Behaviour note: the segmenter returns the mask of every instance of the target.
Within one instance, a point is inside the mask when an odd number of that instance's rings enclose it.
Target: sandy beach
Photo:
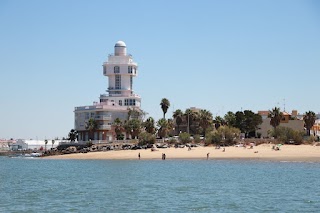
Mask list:
[[[94,152],[71,154],[51,156],[44,158],[51,159],[109,159],[109,160],[113,159],[117,160],[124,159],[130,160],[131,159],[138,159],[138,155],[140,152],[141,160],[148,160],[152,159],[157,160],[161,160],[162,156],[162,152],[166,154],[166,160],[179,159],[207,159],[207,153],[209,153],[209,160],[218,159],[258,159],[265,160],[288,161],[313,161],[320,162],[320,146],[304,145],[294,146],[296,145],[282,145],[279,151],[272,150],[272,144],[261,144],[263,145],[256,146],[252,149],[240,147],[226,147],[223,153],[223,148],[219,149],[215,149],[215,147],[195,147],[190,150],[187,147],[183,148],[174,148],[158,149],[158,151],[151,151],[150,149],[144,150],[120,150],[114,151]]]

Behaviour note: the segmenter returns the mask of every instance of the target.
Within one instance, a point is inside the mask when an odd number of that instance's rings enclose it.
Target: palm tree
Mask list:
[[[198,113],[193,111],[190,109],[186,109],[185,114],[184,112],[185,121],[187,125],[187,132],[190,133],[190,127],[193,123],[194,121],[198,121],[199,119],[199,115]]]
[[[168,133],[171,133],[173,131],[174,127],[174,123],[172,119],[169,119],[167,120],[168,124]]]
[[[114,127],[115,127],[115,131],[117,140],[119,140],[121,137],[122,139],[121,134],[123,130],[123,126],[122,121],[118,118],[116,118],[113,123]]]
[[[45,140],[45,150],[46,152],[46,147],[48,143],[48,140]]]
[[[127,136],[128,139],[128,135],[131,135],[131,138],[136,138],[134,137],[138,136],[141,131],[141,120],[137,119],[133,119],[129,120],[126,120],[123,126],[126,132]]]
[[[183,119],[183,112],[179,109],[177,109],[173,114],[173,118],[174,118],[176,123],[178,127],[178,134],[180,131],[180,126],[183,120],[182,117]]]
[[[98,126],[98,124],[96,120],[92,118],[91,117],[88,121],[87,123],[86,121],[86,126],[85,128],[89,131],[90,139],[92,140],[93,135],[92,135],[95,130],[97,130]]]
[[[234,113],[230,111],[228,111],[227,114],[225,114],[224,118],[226,125],[230,127],[234,127],[236,123],[236,117]]]
[[[204,136],[205,135],[206,129],[212,124],[213,116],[211,112],[207,110],[200,110],[199,117],[199,123],[202,128],[204,132]]]
[[[52,140],[52,148],[53,150],[53,146],[55,142],[55,140]]]
[[[169,129],[169,125],[167,120],[163,118],[159,120],[158,119],[157,126],[159,127],[158,132],[158,136],[162,138],[165,138],[167,136]]]
[[[161,100],[160,106],[161,104],[161,108],[163,112],[164,117],[163,115],[164,120],[165,118],[165,114],[166,114],[169,107],[170,107],[170,103],[168,99],[164,98]]]
[[[307,111],[303,117],[304,123],[305,121],[305,126],[307,130],[307,135],[310,136],[310,131],[313,126],[315,123],[316,118],[316,114],[312,111],[308,111],[308,113]]]
[[[68,135],[68,141],[69,139],[72,143],[73,142],[77,139],[78,135],[78,132],[76,130],[72,129],[71,129]]]
[[[276,130],[276,127],[280,125],[280,122],[283,116],[283,114],[284,113],[280,112],[280,108],[275,107],[274,109],[270,110],[269,111],[268,117],[271,118],[270,123],[270,125],[274,127],[274,130]]]
[[[226,122],[221,116],[216,116],[214,122],[216,130],[217,129],[221,126],[223,126],[227,123]]]
[[[143,124],[145,128],[146,132],[151,133],[149,134],[154,134],[156,132],[155,123],[154,119],[151,117],[149,117]]]

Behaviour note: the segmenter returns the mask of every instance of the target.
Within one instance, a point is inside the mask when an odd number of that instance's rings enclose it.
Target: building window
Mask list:
[[[115,78],[115,89],[121,89],[121,76],[120,75],[116,75]]]
[[[119,100],[119,105],[122,106],[122,100]]]
[[[120,67],[119,66],[115,66],[114,69],[114,73],[120,73]]]
[[[125,99],[125,106],[135,106],[136,103],[134,102],[137,100],[133,99]]]
[[[103,73],[106,74],[106,66],[103,66]]]
[[[132,88],[133,82],[133,78],[134,77],[130,76],[130,90],[132,90],[133,86]]]
[[[132,66],[128,66],[128,73],[132,74],[133,68]]]

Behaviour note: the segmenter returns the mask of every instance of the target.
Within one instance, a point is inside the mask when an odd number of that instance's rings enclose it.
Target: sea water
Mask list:
[[[290,162],[274,162],[250,160],[115,160],[54,160],[39,158],[16,158],[0,157],[0,212],[139,212],[292,212],[320,212],[320,163]]]

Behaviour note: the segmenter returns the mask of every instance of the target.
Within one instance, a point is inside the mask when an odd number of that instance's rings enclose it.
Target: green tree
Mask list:
[[[225,113],[224,119],[227,126],[231,127],[235,127],[236,121],[236,116],[233,112],[229,111],[228,111],[226,115]]]
[[[173,118],[174,118],[178,128],[178,134],[180,131],[180,125],[182,124],[183,118],[183,112],[179,109],[177,109],[173,114]]]
[[[249,133],[253,132],[255,137],[255,132],[258,128],[258,127],[262,122],[262,117],[258,114],[255,113],[250,110],[245,110],[244,113],[244,131],[248,137]]]
[[[214,125],[217,130],[220,126],[226,125],[225,124],[226,122],[225,121],[221,116],[216,116],[213,122],[214,122]]]
[[[137,119],[132,119],[128,121],[127,120],[124,127],[128,135],[128,133],[130,134],[132,139],[137,137],[140,133],[141,131],[141,127],[142,125],[141,120]]]
[[[128,106],[127,111],[128,109],[127,120],[133,119],[133,118],[142,120],[142,119],[145,115],[146,113],[143,111],[139,109],[129,107]]]
[[[89,132],[89,139],[93,140],[91,139],[93,139],[93,135],[94,131],[98,129],[98,124],[96,120],[92,118],[90,118],[86,123],[85,129],[86,128]]]
[[[192,129],[191,131],[191,126],[195,126],[196,123],[199,122],[199,115],[198,113],[193,111],[190,109],[186,109],[186,110],[183,116],[184,116],[187,127],[187,132],[189,133],[194,131]]]
[[[169,125],[167,120],[163,118],[159,120],[158,120],[157,124],[158,128],[158,135],[160,138],[164,138],[168,135],[169,129]]]
[[[114,125],[117,140],[119,140],[123,139],[123,136],[122,131],[124,130],[122,120],[121,122],[120,118],[116,118],[113,123],[113,127]]]
[[[143,124],[145,128],[146,132],[151,133],[149,134],[154,134],[156,131],[155,122],[153,118],[151,117],[149,117]]]
[[[280,124],[280,122],[283,116],[282,112],[279,110],[281,109],[276,107],[271,110],[269,110],[269,112],[268,116],[271,120],[270,119],[270,124],[275,130]]]
[[[304,123],[305,123],[305,127],[307,131],[307,135],[310,136],[310,131],[313,126],[315,123],[316,118],[316,114],[312,111],[308,111],[308,113],[307,111],[303,117]]]
[[[76,130],[72,129],[71,129],[68,135],[68,140],[71,140],[69,141],[74,142],[78,137],[78,132]]]
[[[237,111],[235,114],[235,127],[239,129],[240,129],[241,132],[245,132],[245,122],[244,124],[245,117],[244,113],[241,111]]]
[[[160,106],[161,104],[161,108],[163,112],[163,117],[165,120],[165,114],[166,114],[169,107],[170,107],[170,103],[168,99],[164,98],[161,100]]]
[[[52,142],[52,149],[55,142],[55,140],[50,141]]]
[[[206,129],[212,124],[213,117],[211,112],[207,110],[200,110],[199,115],[199,123],[203,130],[205,136]]]
[[[174,123],[172,119],[169,119],[167,120],[168,124],[168,132],[171,137],[173,135],[170,135],[174,129]]]

